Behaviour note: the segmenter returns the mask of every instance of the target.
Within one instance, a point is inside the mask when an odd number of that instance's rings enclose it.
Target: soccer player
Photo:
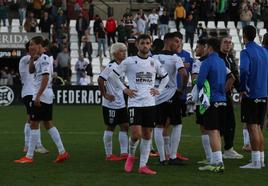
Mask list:
[[[43,121],[44,125],[57,147],[59,152],[58,156],[54,162],[61,162],[67,160],[69,156],[68,152],[64,148],[60,135],[56,127],[53,126],[52,121],[52,107],[54,94],[53,93],[51,81],[52,81],[53,66],[49,57],[44,54],[44,41],[42,37],[38,36],[31,39],[29,49],[30,57],[31,55],[29,66],[29,72],[34,74],[34,83],[33,81],[34,88],[34,92],[32,101],[33,113],[31,113],[31,121],[32,119],[30,135],[29,146],[26,156],[14,161],[16,163],[32,163],[33,161],[34,150],[36,147],[38,141],[39,131],[39,122]]]
[[[243,104],[241,110],[243,109],[244,113],[244,119],[247,125],[250,137],[250,142],[252,150],[251,153],[251,163],[244,165],[239,168],[254,169],[260,169],[265,166],[264,161],[264,140],[262,132],[260,125],[263,123],[266,110],[268,87],[268,54],[265,48],[258,45],[254,42],[256,35],[256,29],[252,26],[248,25],[243,28],[243,40],[245,44],[246,48],[241,51],[240,56],[240,71],[241,93],[240,93],[243,98]]]
[[[222,158],[220,129],[224,124],[225,118],[226,96],[225,92],[226,72],[226,68],[223,60],[219,57],[217,52],[219,52],[220,48],[220,41],[215,38],[211,38],[207,40],[207,44],[204,50],[207,50],[208,56],[202,63],[200,69],[198,76],[197,83],[197,87],[199,91],[204,88],[203,87],[206,79],[210,86],[210,91],[211,95],[209,101],[210,99],[210,105],[204,113],[203,118],[205,128],[208,132],[212,153],[211,164],[203,167],[199,167],[199,170],[203,171],[222,172],[224,171],[224,167]]]
[[[23,152],[27,152],[29,143],[31,121],[30,117],[31,111],[31,105],[33,94],[33,74],[29,74],[29,64],[31,55],[27,54],[20,59],[19,66],[19,71],[21,79],[22,86],[21,95],[23,102],[26,108],[27,114],[27,122],[25,123],[24,130],[25,143],[24,147]],[[38,142],[36,146],[35,152],[41,153],[44,154],[50,152],[42,145],[41,140],[41,135],[40,135],[38,137]],[[30,42],[27,42],[25,46],[27,53],[29,52],[29,46]],[[38,135],[39,134],[40,134],[40,128],[39,131]]]
[[[155,136],[155,140],[158,150],[160,157],[160,164],[166,164],[167,160],[170,165],[179,165],[183,164],[181,160],[177,158],[177,152],[180,140],[182,125],[180,110],[180,106],[179,98],[183,93],[188,81],[188,77],[187,72],[184,67],[183,61],[175,54],[180,46],[180,39],[176,33],[167,33],[164,37],[164,47],[161,53],[152,57],[159,60],[163,67],[167,72],[169,76],[169,81],[167,85],[160,94],[156,96],[156,110],[157,116],[156,123],[156,127],[154,130]],[[163,128],[165,127],[167,131],[167,128],[171,125],[173,126],[171,134],[171,139],[169,144],[169,140],[163,137]],[[181,89],[177,89],[176,81],[177,73],[181,74],[180,75],[182,84]],[[170,145],[170,152],[168,152],[169,147]]]
[[[196,123],[200,125],[201,137],[201,139],[206,158],[207,159],[199,161],[196,163],[203,164],[209,164],[211,159],[212,153],[210,145],[208,131],[207,132],[204,126],[203,116],[200,112],[199,109],[200,107],[199,102],[196,106]],[[192,66],[192,82],[196,83],[197,79],[200,69],[202,62],[203,61],[207,58],[207,54],[205,49],[207,42],[207,40],[203,39],[201,39],[197,41],[197,44],[195,50],[195,55],[200,58],[195,60]]]
[[[231,91],[230,91],[226,93],[227,104],[226,109],[226,119],[227,119],[225,123],[226,125],[222,127],[221,133],[222,133],[225,145],[224,146],[224,151],[223,158],[228,159],[242,159],[243,157],[244,156],[236,152],[233,148],[234,144],[235,130],[236,125],[234,111],[232,98],[231,93]],[[221,45],[219,55],[224,61],[227,68],[230,69],[235,78],[234,85],[233,83],[234,87],[238,92],[240,87],[239,78],[239,73],[233,55],[231,54],[232,44],[231,36],[227,35],[221,38]]]
[[[128,97],[128,105],[129,123],[131,132],[131,136],[129,140],[129,154],[125,164],[125,171],[129,173],[132,171],[135,160],[135,155],[136,149],[140,139],[141,139],[140,148],[140,163],[139,167],[138,172],[142,174],[156,174],[156,171],[151,170],[150,168],[146,166],[149,156],[150,150],[150,146],[151,132],[155,125],[155,96],[159,94],[164,88],[167,84],[169,79],[168,75],[163,68],[158,60],[149,57],[149,52],[151,47],[152,41],[150,36],[145,34],[141,34],[137,39],[138,54],[135,56],[129,57],[122,62],[117,68],[112,71],[115,73],[111,73],[111,76],[121,88]],[[129,88],[126,88],[119,79],[120,74],[125,73],[127,78],[129,82]],[[156,75],[162,79],[160,83],[158,88],[155,88],[155,81]]]
[[[112,44],[110,51],[113,59],[106,67],[101,73],[98,79],[98,83],[100,91],[103,98],[102,104],[104,121],[107,126],[106,130],[104,132],[103,139],[105,150],[106,156],[106,160],[116,161],[119,160],[126,160],[128,155],[128,134],[127,136],[128,128],[128,121],[127,110],[124,97],[123,91],[113,83],[109,77],[109,74],[125,59],[126,55],[127,48],[125,44],[121,43]],[[113,145],[112,143],[113,131],[118,123],[120,127],[119,138],[121,157],[118,157],[112,154]],[[124,76],[119,77],[123,80]]]

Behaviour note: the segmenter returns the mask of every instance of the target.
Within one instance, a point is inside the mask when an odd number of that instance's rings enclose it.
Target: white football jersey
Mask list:
[[[128,98],[128,107],[144,107],[155,106],[155,97],[150,94],[150,89],[155,87],[155,82],[156,74],[160,77],[165,77],[168,75],[165,70],[162,66],[160,62],[156,59],[149,57],[145,59],[138,56],[132,56],[125,59],[114,71],[119,77],[121,73],[122,74],[125,74],[129,82],[129,88],[132,89],[137,90],[136,95],[136,96]]]
[[[19,71],[21,79],[22,86],[21,95],[22,98],[26,96],[30,95],[32,96],[34,92],[33,81],[33,79],[34,75],[29,73],[29,69],[30,55],[26,55],[21,58],[19,64]]]
[[[42,54],[34,63],[35,67],[34,80],[34,91],[33,100],[35,100],[37,94],[40,88],[41,84],[42,77],[44,74],[48,74],[49,76],[49,80],[46,88],[40,98],[40,101],[45,103],[48,104],[52,104],[53,102],[54,94],[52,88],[52,82],[53,66],[53,62],[50,57],[45,54]]]
[[[163,67],[165,69],[169,76],[169,81],[165,88],[163,90],[160,95],[156,96],[156,103],[157,105],[167,101],[172,98],[175,93],[177,89],[176,79],[177,77],[177,73],[180,68],[184,68],[184,65],[182,59],[177,55],[172,52],[166,51],[164,51],[160,54],[154,55],[153,58],[158,59]]]
[[[102,105],[109,108],[116,109],[120,109],[126,107],[125,101],[122,89],[115,84],[111,78],[109,78],[110,73],[113,72],[114,69],[118,67],[118,64],[115,62],[111,63],[110,62],[102,72],[101,71],[100,77],[106,81],[106,92],[109,94],[114,96],[115,98],[115,100],[111,102],[103,97],[102,98]],[[124,76],[120,75],[120,80],[123,81],[123,77]]]

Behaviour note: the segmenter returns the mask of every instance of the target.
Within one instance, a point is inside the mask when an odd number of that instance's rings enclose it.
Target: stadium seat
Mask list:
[[[185,36],[185,32],[186,33],[184,28],[180,28],[180,30],[181,34]]]
[[[258,21],[257,24],[257,29],[263,29],[264,27],[264,22],[262,21]]]
[[[94,20],[90,20],[89,25],[90,28],[93,28],[94,22]]]
[[[242,29],[241,28],[239,31],[239,35],[242,39],[243,33]]]
[[[20,33],[20,26],[19,25],[15,25],[11,27],[11,32],[14,33]]]
[[[98,43],[96,42],[92,42],[92,48],[93,50],[97,50],[98,48]]]
[[[234,22],[235,21],[228,21],[227,24],[227,28],[232,29],[236,28]]]
[[[175,28],[170,28],[170,32],[176,32],[178,30]]]
[[[240,43],[234,43],[234,47],[232,48],[236,51],[240,51],[239,52],[242,50],[242,47]]]
[[[237,25],[237,29],[242,29],[242,22],[240,21],[238,21]]]
[[[218,21],[217,26],[217,28],[221,29],[225,29],[226,28],[225,25],[224,21]]]
[[[261,44],[261,43],[260,39],[258,35],[257,34],[254,40],[257,44]]]
[[[207,28],[214,29],[216,28],[215,23],[214,21],[208,21],[208,23]]]
[[[172,20],[168,22],[170,23],[168,24],[170,29],[172,28],[176,28],[176,26],[175,21]]]
[[[259,35],[259,36],[263,37],[263,35],[267,32],[266,29],[262,28],[261,30],[260,28]]]
[[[69,28],[70,27],[76,27],[76,20],[70,20]]]
[[[201,23],[203,28],[207,28],[206,27],[205,21],[198,21],[198,25],[199,24]]]
[[[12,19],[12,23],[11,21],[12,25],[12,27],[15,26],[20,26],[20,24],[19,19]]]
[[[70,42],[78,42],[78,38],[77,35],[71,35],[70,38]]]
[[[71,50],[70,56],[72,57],[70,58],[78,58],[79,56],[78,50]]]
[[[79,50],[78,49],[78,43],[71,43],[71,44],[70,48],[73,49]]]
[[[251,26],[255,26],[253,21],[251,21],[250,24]]]
[[[1,26],[0,29],[0,33],[7,33],[8,31],[8,27],[6,26]]]
[[[229,31],[229,35],[233,37],[234,36],[238,36],[238,33],[236,28],[230,28]]]
[[[240,40],[238,36],[232,36],[232,42],[235,44],[241,44]]]
[[[74,27],[70,27],[70,34],[77,34],[76,28]]]

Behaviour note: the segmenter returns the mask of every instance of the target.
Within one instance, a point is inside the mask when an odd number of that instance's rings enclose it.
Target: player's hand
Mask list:
[[[112,95],[106,93],[104,96],[104,98],[110,101],[111,102],[115,101],[115,97]]]
[[[153,96],[159,95],[160,94],[158,89],[154,88],[151,88],[150,90],[150,94]]]
[[[136,96],[136,94],[137,90],[129,89],[127,88],[122,91],[128,96],[132,98]]]
[[[184,92],[184,90],[180,89],[175,90],[178,92],[179,96],[182,96]]]
[[[36,97],[36,99],[34,101],[34,106],[37,107],[41,107],[40,98]]]

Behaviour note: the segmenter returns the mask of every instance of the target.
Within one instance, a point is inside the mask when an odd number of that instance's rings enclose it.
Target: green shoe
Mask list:
[[[201,171],[209,171],[217,173],[223,173],[224,171],[224,167],[223,163],[221,163],[217,165],[208,165],[197,168]]]

